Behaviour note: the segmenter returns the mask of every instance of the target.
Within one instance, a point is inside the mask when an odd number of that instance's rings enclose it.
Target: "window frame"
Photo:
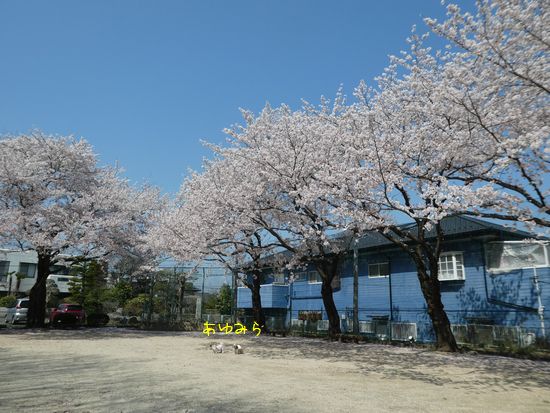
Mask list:
[[[272,276],[273,279],[272,284],[277,285],[286,285],[286,278],[284,273],[282,272],[276,272],[278,273],[273,273]]]
[[[307,280],[308,284],[318,284],[322,283],[322,279],[321,276],[318,271],[312,270],[307,272]],[[316,274],[315,279],[317,279],[312,281],[312,274]]]
[[[8,277],[10,273],[10,268],[11,262],[6,260],[0,260],[0,270],[5,267],[5,272],[0,271],[0,282],[7,282]]]
[[[31,279],[36,278],[37,274],[37,263],[24,262],[20,262],[19,265],[19,269],[18,273],[21,274],[25,274],[25,277],[23,278],[27,278]],[[32,275],[29,276],[29,272],[28,270],[25,272],[22,271],[22,267],[23,265],[32,266],[30,265],[34,266],[34,270]]]
[[[308,271],[299,271],[297,272],[293,272],[294,277],[293,280],[294,284],[296,282],[307,282],[308,280]]]
[[[446,251],[441,253],[438,260],[438,279],[440,282],[445,281],[463,281],[466,279],[466,275],[464,261],[464,256],[463,251]],[[448,277],[442,278],[442,270],[441,266],[442,262],[442,258],[452,256],[452,265],[453,277]],[[460,278],[458,275],[458,261],[455,257],[460,256],[460,262],[462,275]],[[446,266],[449,261],[445,261]],[[448,268],[445,270],[448,271]]]
[[[488,246],[491,244],[529,244],[524,240],[508,240],[506,241],[493,241],[487,242],[484,246],[485,262],[485,266],[487,271],[492,274],[498,274],[509,273],[515,271],[527,269],[540,268],[546,268],[550,267],[550,243],[547,241],[536,241],[534,242],[540,244],[543,250],[545,261],[545,263],[541,264],[533,265],[529,265],[514,267],[490,267],[489,252]]]
[[[388,278],[390,275],[390,270],[389,261],[382,261],[378,262],[368,263],[367,273],[367,277],[370,278]],[[381,266],[386,264],[387,268],[387,274],[381,275]],[[373,266],[377,266],[378,270],[378,272],[377,270],[378,275],[373,275],[373,273],[371,270],[372,265]]]

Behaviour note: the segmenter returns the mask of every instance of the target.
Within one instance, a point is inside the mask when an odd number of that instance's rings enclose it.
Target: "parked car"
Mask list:
[[[56,309],[52,309],[50,316],[50,326],[55,327],[55,326],[64,325],[79,326],[85,324],[86,315],[84,310],[82,306],[77,304],[60,304]]]
[[[27,314],[30,302],[29,298],[21,298],[17,299],[14,307],[8,308],[5,318],[5,324],[8,326],[16,324],[21,324],[26,323],[27,319]]]

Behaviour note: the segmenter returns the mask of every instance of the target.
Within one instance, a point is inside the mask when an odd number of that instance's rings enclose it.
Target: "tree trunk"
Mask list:
[[[455,352],[459,350],[456,341],[452,332],[450,322],[445,311],[441,297],[440,284],[438,279],[439,269],[439,260],[441,253],[441,246],[444,240],[444,233],[439,222],[435,226],[437,236],[434,241],[430,242],[426,241],[426,225],[428,221],[424,219],[416,219],[415,235],[401,230],[397,227],[392,229],[396,237],[387,234],[383,231],[378,231],[384,236],[404,250],[410,256],[417,268],[417,275],[427,306],[427,310],[432,323],[436,338],[436,347],[438,351]],[[406,242],[407,239],[416,245],[412,246]]]
[[[44,327],[46,299],[46,281],[50,271],[51,255],[49,251],[40,249],[36,251],[38,252],[37,274],[37,280],[30,292],[29,299],[29,306],[27,316],[27,327]]]
[[[317,269],[322,278],[322,284],[321,293],[325,309],[329,322],[328,334],[331,339],[337,339],[341,334],[339,315],[333,299],[333,293],[332,282],[336,275],[338,270],[338,265],[339,257],[331,257],[333,258],[328,258],[316,264]]]
[[[261,272],[255,271],[253,274],[252,286],[251,290],[252,296],[252,309],[253,317],[254,321],[258,323],[261,328],[264,332],[267,332],[267,328],[266,324],[265,315],[262,308],[260,291],[261,285]]]
[[[436,347],[438,351],[453,352],[458,351],[458,346],[452,332],[450,322],[447,315],[441,298],[440,285],[438,278],[438,274],[439,270],[437,260],[434,258],[430,259],[430,273],[428,274],[425,263],[420,259],[421,264],[417,261],[419,258],[418,256],[415,260],[417,264],[417,273],[421,288],[427,305],[428,313],[430,317],[436,337]]]

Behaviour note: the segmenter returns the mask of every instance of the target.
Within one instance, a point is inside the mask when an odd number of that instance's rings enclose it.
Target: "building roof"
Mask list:
[[[529,238],[537,238],[535,234],[509,227],[471,217],[463,216],[455,216],[444,218],[441,222],[443,232],[446,237],[452,237],[470,235],[480,235],[483,233],[492,233],[499,234],[506,237],[518,239]],[[357,246],[359,249],[363,249],[383,246],[392,244],[393,243],[376,231],[370,231],[359,238]],[[415,222],[399,225],[400,229],[406,230],[408,232],[414,232],[416,226]],[[436,236],[435,227],[426,233],[429,238]]]
[[[514,228],[467,216],[455,216],[444,218],[441,222],[442,229],[446,238],[458,238],[468,236],[477,236],[493,234],[504,238],[511,239],[540,238],[534,234]],[[393,243],[377,231],[368,231],[358,239],[356,246],[359,250],[381,248],[393,246]],[[293,255],[288,251],[282,251],[265,257],[261,261],[267,267],[272,265],[280,259],[289,259]],[[332,238],[335,242],[345,243],[350,241],[349,232],[335,234]],[[416,223],[399,224],[399,228],[408,232],[414,231],[416,227]],[[435,237],[436,233],[435,227],[426,233],[428,238]],[[243,267],[247,266],[246,262]]]

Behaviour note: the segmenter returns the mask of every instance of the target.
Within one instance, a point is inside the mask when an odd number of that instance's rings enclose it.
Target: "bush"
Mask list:
[[[113,287],[107,291],[104,298],[108,301],[115,301],[119,307],[124,307],[127,302],[132,298],[133,291],[130,283],[126,281],[120,281]]]
[[[0,307],[6,307],[10,308],[15,306],[17,298],[13,295],[8,295],[1,298],[0,299]]]
[[[123,308],[123,313],[129,315],[134,316],[138,316],[142,314],[145,306],[148,302],[148,298],[146,294],[141,294],[127,301]]]
[[[89,315],[87,319],[87,325],[90,326],[97,327],[101,327],[107,325],[109,322],[109,316],[105,314],[99,313],[96,313]]]
[[[317,321],[322,320],[322,313],[319,311],[299,311],[298,315],[298,319],[301,320],[306,321]]]

